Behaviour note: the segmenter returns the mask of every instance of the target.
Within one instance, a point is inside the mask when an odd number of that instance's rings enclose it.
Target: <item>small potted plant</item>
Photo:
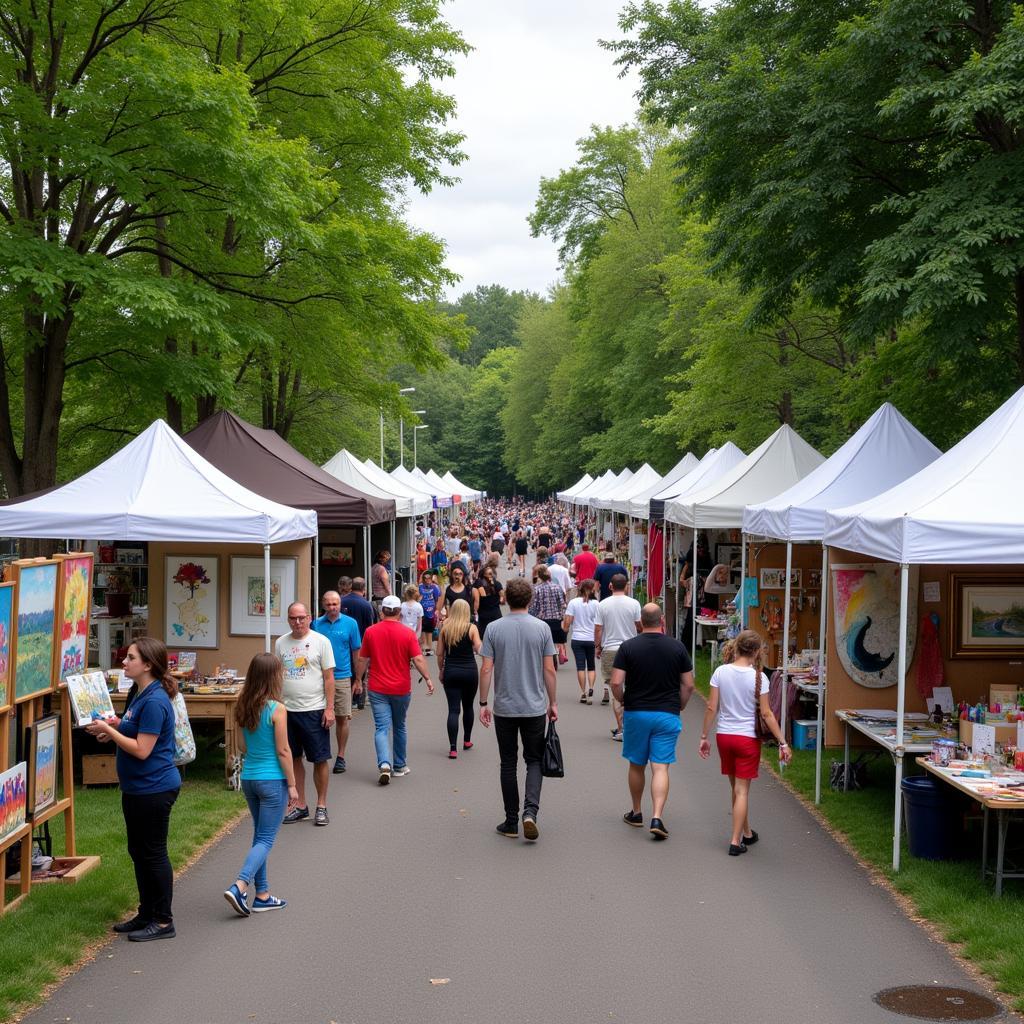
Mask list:
[[[112,617],[125,617],[131,615],[131,601],[134,588],[130,573],[125,569],[118,568],[110,570],[106,575],[107,581],[105,597],[108,614]]]

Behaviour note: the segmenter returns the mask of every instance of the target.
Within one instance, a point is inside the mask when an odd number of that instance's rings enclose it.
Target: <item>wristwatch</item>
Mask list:
[[[488,704],[488,702],[484,700],[485,701],[478,701],[480,707],[486,707]]]

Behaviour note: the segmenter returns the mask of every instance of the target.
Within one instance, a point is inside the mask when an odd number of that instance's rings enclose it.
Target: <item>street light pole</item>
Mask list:
[[[400,465],[404,466],[404,417],[400,415]],[[416,389],[415,387],[399,388],[399,395],[415,393]]]
[[[428,425],[426,424],[420,424],[413,427],[414,435],[414,468],[418,466],[417,444],[418,434],[417,432],[422,429],[426,429]]]
[[[381,406],[379,410],[380,443],[380,460],[379,464],[382,471],[384,467],[384,420],[383,407]]]

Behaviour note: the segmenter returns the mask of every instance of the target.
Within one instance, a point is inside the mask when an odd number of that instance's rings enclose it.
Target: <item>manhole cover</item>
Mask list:
[[[874,1001],[884,1008],[898,1014],[933,1021],[987,1021],[1001,1014],[1002,1008],[994,1001],[973,991],[948,987],[919,985],[897,987],[884,990],[874,995]]]

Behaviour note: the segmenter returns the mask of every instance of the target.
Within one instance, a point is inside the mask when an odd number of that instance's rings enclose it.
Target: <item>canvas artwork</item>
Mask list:
[[[976,573],[955,573],[951,575],[950,598],[953,604],[949,618],[951,631],[951,653],[953,657],[995,657],[1018,656],[1024,653],[1024,577],[994,576]]]
[[[21,762],[0,775],[0,846],[26,822],[27,799],[27,762]]]
[[[54,623],[59,563],[49,561],[32,564],[15,563],[17,630],[14,645],[14,702],[22,701],[52,689],[55,642]]]
[[[264,559],[232,555],[230,565],[230,633],[236,635],[262,636],[265,630],[266,590]],[[293,558],[272,558],[270,562],[270,581],[269,606],[272,636],[287,632],[286,610],[297,597],[297,560]]]
[[[91,577],[93,565],[93,555],[76,555],[62,558],[59,564],[60,586],[57,607],[60,633],[55,676],[58,683],[63,683],[69,674],[84,672],[87,667],[88,655],[89,620],[91,607]]]
[[[11,683],[11,671],[12,663],[11,658],[13,615],[14,583],[2,583],[0,587],[0,710],[12,704]]]
[[[186,644],[192,647],[213,648],[218,647],[218,603],[219,561],[217,556],[169,556],[165,556],[165,615],[166,619],[165,642],[170,646]]]
[[[82,674],[71,674],[66,680],[76,727],[81,727],[90,723],[96,715],[109,718],[115,714],[104,674],[101,670]]]
[[[760,573],[760,589],[784,589],[786,585],[786,574],[784,568],[761,568]],[[791,588],[800,588],[802,581],[802,569],[792,569],[790,573],[790,582]]]
[[[31,795],[30,802],[33,818],[48,807],[55,803],[57,798],[57,779],[59,732],[59,715],[52,715],[39,720],[32,726],[31,745]]]
[[[354,561],[354,549],[353,545],[323,545],[321,548],[321,562],[324,565],[339,566],[352,566]]]
[[[900,566],[888,563],[840,565],[832,566],[833,606],[837,653],[846,672],[857,684],[872,688],[886,688],[898,682],[898,662]],[[908,599],[907,668],[913,659],[916,638],[917,572],[912,568]]]

